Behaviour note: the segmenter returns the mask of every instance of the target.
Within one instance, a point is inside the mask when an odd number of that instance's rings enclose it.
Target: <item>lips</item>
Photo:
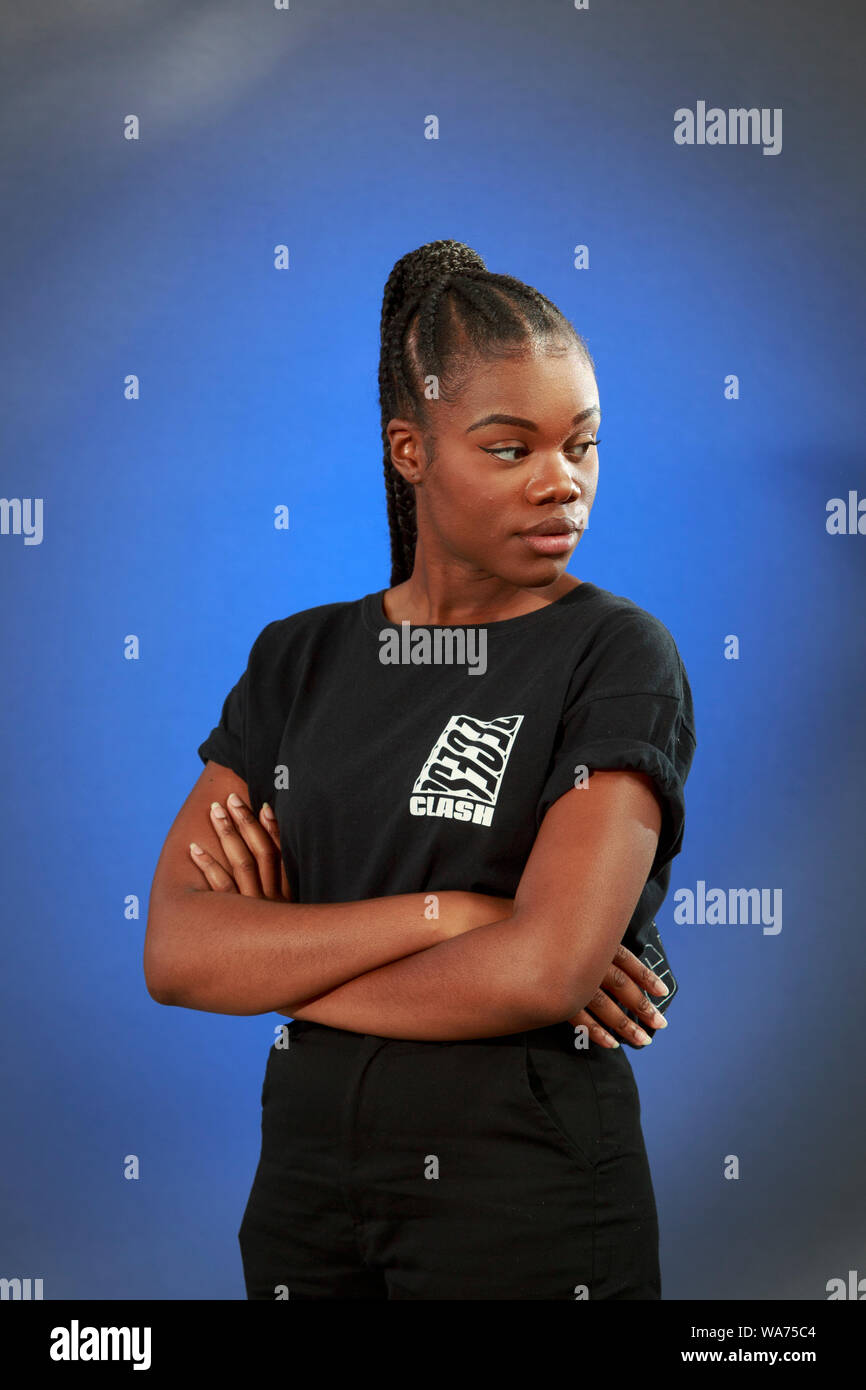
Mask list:
[[[579,530],[578,522],[572,518],[560,518],[558,519],[549,519],[534,527],[523,530],[520,534],[527,536],[567,535]]]

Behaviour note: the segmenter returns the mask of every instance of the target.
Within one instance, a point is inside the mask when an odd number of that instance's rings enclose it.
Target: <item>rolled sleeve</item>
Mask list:
[[[248,681],[248,672],[246,669],[224,700],[219,722],[197,749],[198,754],[204,764],[211,760],[234,771],[245,783],[249,784],[248,763],[246,753],[246,724]]]
[[[654,877],[682,848],[685,820],[685,778],[693,757],[695,742],[683,723],[680,702],[672,696],[632,695],[592,700],[574,710],[565,723],[561,745],[539,801],[539,823],[550,806],[567,791],[580,784],[580,777],[602,770],[633,770],[647,774],[652,780],[662,809],[662,826],[650,876]]]
[[[641,609],[608,638],[600,649],[589,674],[582,668],[575,672],[561,720],[555,750],[538,805],[538,827],[551,804],[598,770],[635,770],[651,777],[662,809],[662,823],[650,878],[654,878],[681,851],[685,822],[685,784],[696,748],[692,698],[687,676],[673,637],[659,620]]]

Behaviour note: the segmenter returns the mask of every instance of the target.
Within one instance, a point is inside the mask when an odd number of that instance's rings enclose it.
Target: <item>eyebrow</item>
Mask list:
[[[527,419],[501,413],[494,413],[484,417],[468,427],[465,432],[468,433],[489,424],[508,424],[537,432],[539,426]],[[576,426],[593,416],[601,417],[601,410],[596,404],[574,415],[570,424]]]

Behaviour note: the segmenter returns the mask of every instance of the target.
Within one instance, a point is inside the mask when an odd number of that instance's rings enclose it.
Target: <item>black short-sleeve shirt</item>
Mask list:
[[[254,814],[269,800],[277,814],[286,871],[295,902],[342,902],[409,892],[460,889],[513,898],[545,811],[581,777],[603,769],[636,769],[651,775],[663,807],[662,828],[651,872],[623,940],[636,954],[669,886],[671,862],[682,846],[685,814],[684,787],[696,746],[691,690],[674,638],[660,620],[628,599],[584,580],[560,599],[528,614],[479,626],[441,627],[390,623],[382,608],[383,589],[360,599],[312,607],[268,624],[254,641],[246,668],[224,701],[220,722],[198,749],[199,757],[230,767],[246,782]]]

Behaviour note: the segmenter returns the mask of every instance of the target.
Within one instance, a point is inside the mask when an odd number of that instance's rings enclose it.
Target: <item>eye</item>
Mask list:
[[[502,446],[499,448],[485,448],[484,451],[498,458],[501,454],[514,453],[522,450],[524,454],[529,451],[522,445],[515,445],[513,446]],[[581,460],[585,458],[590,449],[597,446],[601,441],[600,437],[593,440],[581,441],[575,448],[583,451],[579,456]],[[516,462],[517,460],[512,459],[504,461],[511,462]]]
[[[485,452],[499,458],[502,454],[513,453],[522,449],[525,453],[525,446],[516,445],[514,446],[503,446],[499,448],[485,448],[481,446]],[[504,461],[513,462],[517,460],[510,459]]]
[[[577,447],[583,450],[585,452],[581,456],[583,459],[590,448],[596,447],[601,441],[599,436],[595,439],[587,441],[581,441]]]

